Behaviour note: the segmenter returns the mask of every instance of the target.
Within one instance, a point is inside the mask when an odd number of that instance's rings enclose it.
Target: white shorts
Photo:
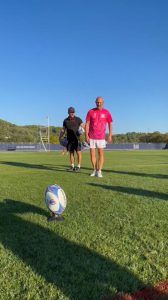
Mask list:
[[[91,149],[100,148],[106,148],[106,142],[103,138],[102,140],[90,139],[90,147]]]

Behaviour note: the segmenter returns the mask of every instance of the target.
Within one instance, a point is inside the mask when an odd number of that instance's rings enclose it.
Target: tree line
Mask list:
[[[113,136],[113,143],[117,144],[122,143],[168,143],[168,132],[164,134],[159,132],[160,131],[155,131],[157,132],[147,133],[143,133],[129,132],[125,134],[117,134]]]
[[[47,128],[42,126],[36,125],[31,125],[19,126],[0,119],[0,143],[40,143],[40,134],[44,136],[46,135],[47,137]],[[168,143],[168,132],[163,134],[158,131],[151,133],[144,133],[130,132],[123,134],[114,134],[113,137],[113,143],[117,144],[126,143]],[[61,128],[61,127],[50,126],[49,128],[50,136],[50,143],[53,144],[58,144],[59,142],[59,135]]]

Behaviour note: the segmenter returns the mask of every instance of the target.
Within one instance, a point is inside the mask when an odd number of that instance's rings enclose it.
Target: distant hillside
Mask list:
[[[47,135],[46,128],[44,133],[43,126],[35,125],[18,126],[16,125],[0,119],[0,143],[39,143],[40,141],[40,127],[41,129],[42,135]],[[117,134],[113,136],[113,143],[117,144],[120,143],[168,143],[168,133],[162,134],[159,132],[147,133],[143,133],[129,132],[125,134]],[[55,144],[59,143],[59,138],[60,129],[62,128],[58,127],[50,126],[50,143]]]
[[[39,143],[40,141],[40,127],[41,129],[42,135],[46,135],[47,134],[46,129],[43,129],[43,126],[34,125],[18,126],[16,125],[0,119],[0,142],[3,143],[12,143],[10,142],[19,143]],[[58,138],[60,130],[60,127],[56,127],[52,126],[50,128],[50,138],[52,143],[58,143]]]
[[[143,133],[129,132],[125,134],[117,134],[113,136],[113,143],[117,144],[120,143],[168,143],[168,132],[164,134],[161,133],[157,131],[156,132],[150,133]]]

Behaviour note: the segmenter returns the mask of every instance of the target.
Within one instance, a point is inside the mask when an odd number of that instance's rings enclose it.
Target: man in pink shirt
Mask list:
[[[86,118],[86,123],[85,134],[86,142],[90,144],[90,152],[91,162],[93,167],[93,171],[90,176],[96,176],[101,178],[102,177],[102,169],[104,161],[104,149],[106,146],[105,136],[106,132],[106,124],[108,124],[108,137],[107,141],[109,144],[112,140],[112,119],[111,115],[109,111],[103,108],[104,101],[102,97],[97,97],[95,103],[96,101],[96,108],[94,108],[88,111]],[[97,147],[98,155],[98,160],[96,160],[96,149]]]

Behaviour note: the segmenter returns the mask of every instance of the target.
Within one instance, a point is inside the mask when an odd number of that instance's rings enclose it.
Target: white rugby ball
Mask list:
[[[78,130],[78,134],[80,135],[84,134],[85,131],[83,127],[82,129],[81,125]]]
[[[53,213],[61,215],[64,210],[65,210],[67,202],[66,196],[64,192],[61,187],[57,186],[59,185],[53,184],[55,185],[49,185],[46,190],[45,193],[45,202],[48,209]]]

